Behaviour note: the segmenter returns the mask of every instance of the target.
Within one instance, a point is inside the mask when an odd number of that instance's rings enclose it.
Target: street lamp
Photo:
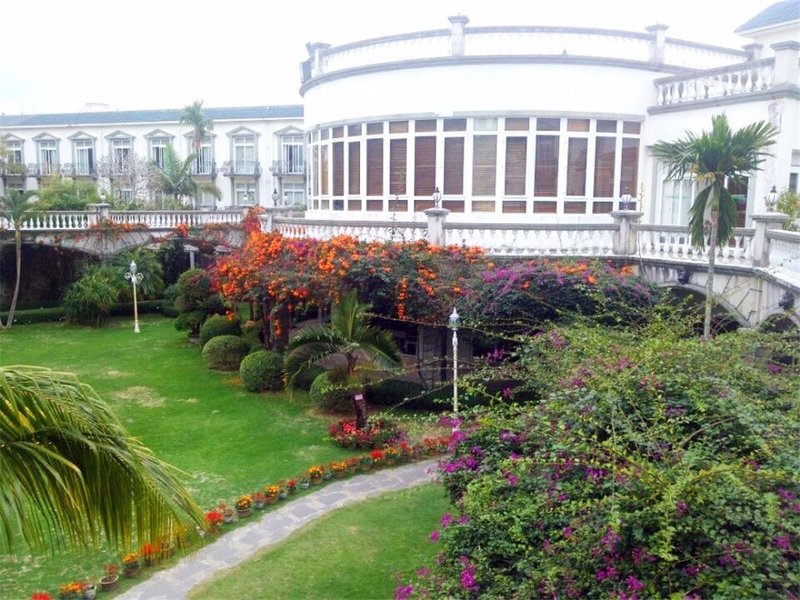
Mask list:
[[[135,317],[134,330],[135,333],[140,333],[138,317],[137,296],[137,285],[143,280],[143,274],[137,272],[137,265],[133,260],[129,266],[129,272],[125,272],[125,278],[132,282],[133,289],[134,319]]]
[[[456,416],[458,412],[458,341],[457,332],[460,321],[460,318],[455,307],[449,318],[449,325],[453,332],[452,336],[453,356],[453,412]],[[455,424],[454,428],[458,426]]]
[[[435,187],[434,191],[432,196],[435,208],[440,208],[440,204],[442,196],[438,187]]]
[[[769,193],[765,196],[765,200],[766,206],[768,212],[773,212],[777,204],[778,198],[778,193],[774,184]]]
[[[278,201],[279,195],[277,191],[277,189],[274,189],[272,194],[273,206],[278,206]]]

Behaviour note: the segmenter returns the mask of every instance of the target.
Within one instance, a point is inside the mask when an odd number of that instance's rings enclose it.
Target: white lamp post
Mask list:
[[[137,294],[137,285],[143,280],[143,274],[137,272],[137,265],[133,260],[129,267],[129,272],[125,272],[125,278],[132,282],[133,289],[134,319],[135,317],[134,329],[135,333],[140,333],[138,317]]]
[[[434,207],[436,208],[440,208],[440,206],[442,195],[438,187],[435,187],[432,197],[434,203]]]
[[[765,200],[766,206],[768,212],[773,212],[777,204],[778,199],[778,195],[775,184],[773,185],[769,193],[765,196]]]
[[[277,189],[275,187],[272,194],[273,206],[278,206],[278,202],[279,196]]]
[[[460,318],[455,307],[449,318],[449,325],[453,332],[452,338],[453,354],[453,412],[456,416],[458,412],[458,341],[457,332],[460,321]]]

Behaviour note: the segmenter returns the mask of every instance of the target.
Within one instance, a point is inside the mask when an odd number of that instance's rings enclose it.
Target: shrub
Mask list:
[[[425,390],[424,386],[416,382],[399,379],[388,379],[369,384],[366,389],[365,396],[368,402],[372,404],[396,406],[401,405],[406,408],[426,410],[440,408],[443,402],[452,400],[452,387],[436,390]]]
[[[249,348],[245,340],[237,336],[223,335],[214,338],[207,343],[203,349],[202,354],[207,366],[212,369],[230,371],[238,369],[242,361],[249,351]]]
[[[119,289],[113,273],[110,269],[99,267],[90,267],[79,280],[70,287],[64,296],[62,303],[67,319],[72,322],[96,326],[101,326],[110,313],[119,295]]]
[[[394,445],[405,440],[405,434],[394,422],[377,418],[370,418],[363,429],[357,429],[354,419],[338,421],[329,425],[329,435],[334,442],[345,448],[368,449],[381,448]]]
[[[262,337],[263,327],[263,322],[260,320],[248,320],[243,323],[242,326],[243,337],[248,343],[252,351],[264,349],[264,342]]]
[[[280,390],[283,386],[283,357],[280,353],[264,350],[259,350],[244,357],[240,366],[240,378],[246,390],[253,392],[268,390]]]
[[[339,412],[347,412],[352,411],[353,407],[352,393],[345,384],[332,382],[327,370],[315,378],[309,390],[309,395],[312,401],[323,409],[328,411]]]
[[[178,313],[175,319],[174,326],[177,331],[184,331],[188,330],[190,333],[194,331],[199,331],[205,315],[203,311],[198,310],[196,311]]]
[[[49,308],[43,308],[24,310],[17,310],[14,314],[14,324],[30,324],[44,322],[57,322],[65,319],[65,310],[61,307],[53,307]],[[0,321],[6,322],[7,318],[7,313],[0,313]]]
[[[325,369],[318,365],[312,365],[299,373],[296,377],[294,382],[294,386],[299,389],[310,391],[311,388],[314,382],[321,374],[325,373]]]
[[[199,339],[200,346],[204,347],[209,340],[220,335],[227,335],[240,336],[242,332],[240,322],[238,318],[231,319],[223,315],[213,315],[204,322],[200,330]]]

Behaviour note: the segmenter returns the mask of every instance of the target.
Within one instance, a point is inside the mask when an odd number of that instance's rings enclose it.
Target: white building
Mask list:
[[[109,111],[9,116],[0,116],[0,136],[6,151],[6,164],[0,164],[0,195],[10,189],[37,190],[49,176],[59,172],[66,177],[97,181],[100,187],[125,198],[134,194],[128,178],[124,177],[125,167],[133,157],[140,157],[140,162],[163,164],[165,146],[171,145],[182,158],[194,152],[192,127],[179,123],[182,110]],[[207,135],[192,166],[193,176],[205,183],[214,183],[223,194],[216,207],[274,204],[274,194],[279,202],[304,204],[305,170],[302,105],[204,109],[203,114],[214,121],[213,130]],[[200,207],[211,208],[215,206],[213,196],[206,193],[199,203]]]
[[[800,175],[800,0],[784,0],[758,14],[736,30],[749,42],[742,51],[668,38],[666,25],[655,25],[640,33],[600,29],[525,26],[469,27],[467,16],[450,17],[450,28],[383,37],[334,47],[320,43],[308,44],[309,57],[301,66],[309,168],[308,187],[309,217],[336,219],[420,219],[419,212],[434,206],[434,193],[456,222],[611,222],[610,212],[629,194],[650,223],[685,224],[695,191],[691,182],[667,182],[647,150],[653,143],[710,128],[712,116],[725,111],[734,130],[758,120],[768,120],[780,128],[780,136],[765,167],[734,193],[739,195],[740,226],[746,224],[747,215],[764,209],[764,198],[771,188],[798,190]]]

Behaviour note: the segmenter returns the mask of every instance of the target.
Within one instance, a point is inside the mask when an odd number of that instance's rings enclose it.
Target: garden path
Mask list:
[[[182,559],[173,567],[155,572],[149,579],[118,596],[116,600],[177,600],[185,598],[192,588],[222,570],[233,567],[251,558],[255,553],[282,540],[311,521],[335,509],[389,492],[410,488],[432,481],[436,460],[427,460],[330,483],[318,490],[285,504],[278,509],[267,512],[261,517],[246,525],[220,536],[215,542]]]

